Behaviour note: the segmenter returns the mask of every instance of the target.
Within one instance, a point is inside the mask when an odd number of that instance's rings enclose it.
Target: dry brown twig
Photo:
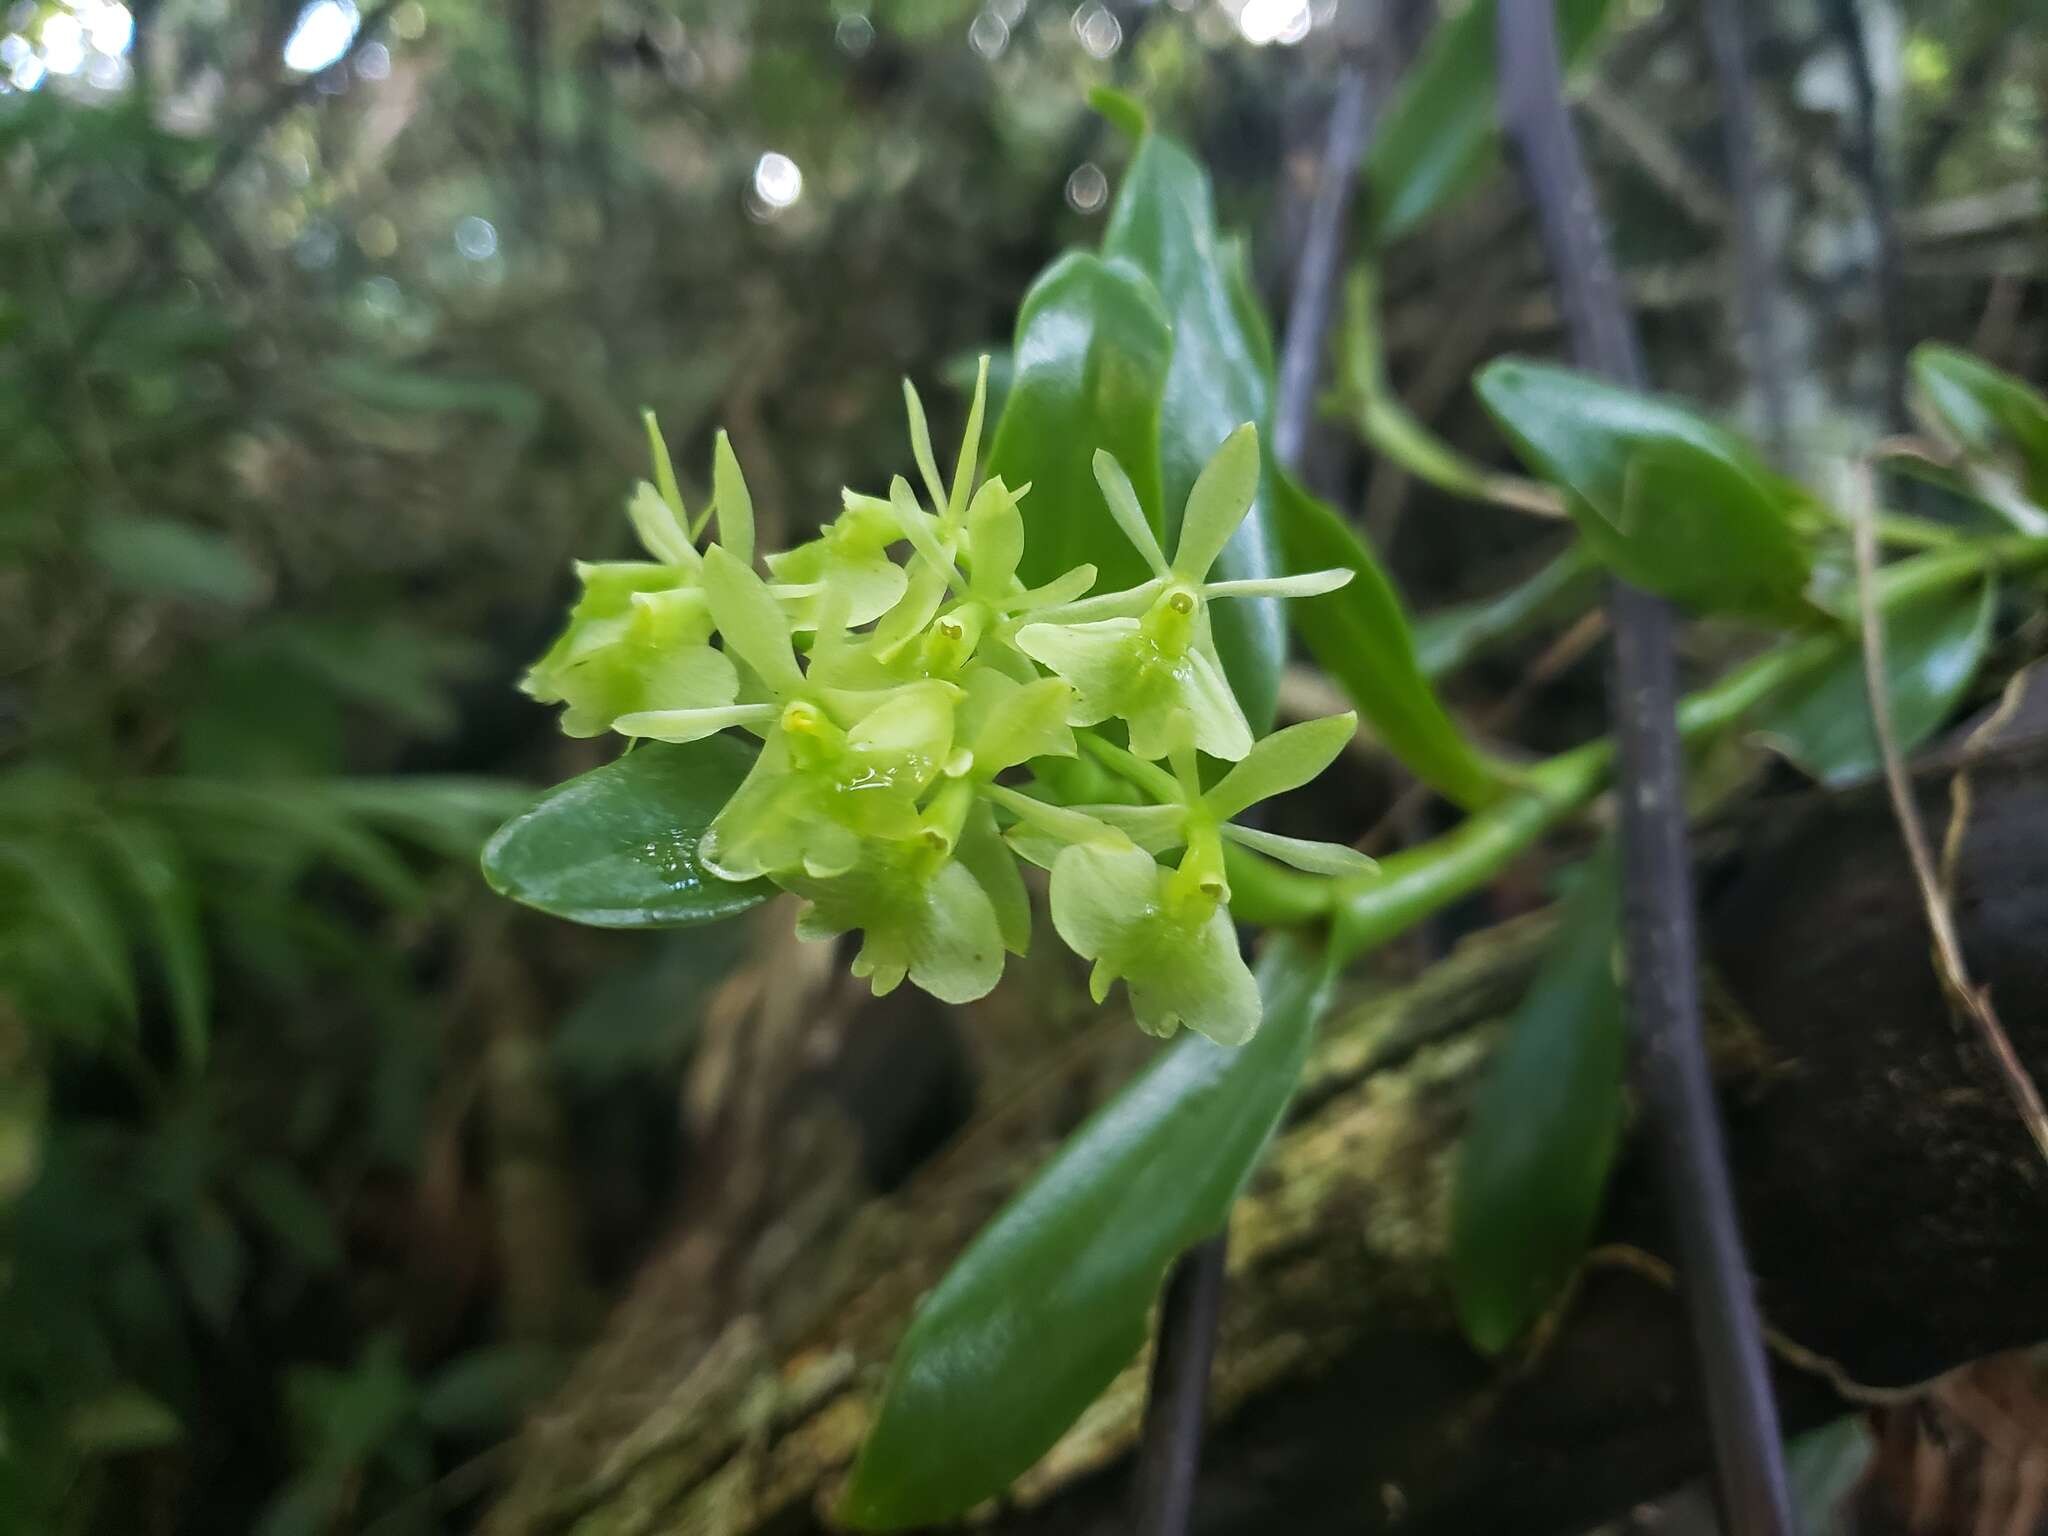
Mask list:
[[[1851,525],[1863,646],[1866,695],[1887,789],[1931,931],[1938,974],[1952,1001],[1971,1021],[1985,1041],[2021,1119],[2044,1157],[2048,1161],[2048,1107],[2005,1031],[1986,989],[1973,983],[1967,969],[1949,900],[1942,888],[1928,838],[1894,732],[1885,678],[1882,617],[1874,598],[1877,563],[1877,535],[1872,471],[1867,460],[1858,460],[1847,469],[1845,502]]]

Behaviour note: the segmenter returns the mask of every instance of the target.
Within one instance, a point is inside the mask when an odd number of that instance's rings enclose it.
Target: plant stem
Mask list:
[[[1620,813],[1626,897],[1624,937],[1644,1115],[1664,1199],[1676,1223],[1680,1268],[1705,1394],[1721,1515],[1732,1536],[1789,1536],[1794,1529],[1779,1424],[1704,1050],[1670,610],[1663,600],[1616,582],[1609,602],[1617,641],[1612,683],[1620,773]],[[1583,365],[1631,387],[1643,387],[1646,373],[1599,222],[1598,208],[1565,103],[1551,5],[1522,0],[1498,10],[1502,118],[1531,198],[1575,353]]]

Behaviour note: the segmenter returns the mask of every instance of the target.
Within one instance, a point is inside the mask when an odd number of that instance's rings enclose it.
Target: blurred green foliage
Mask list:
[[[1053,250],[1096,244],[1128,151],[1087,109],[1088,90],[1113,83],[1193,144],[1216,178],[1222,225],[1274,244],[1277,173],[1332,65],[1327,46],[1250,47],[1225,6],[1016,0],[607,0],[595,6],[360,0],[371,25],[333,68],[301,75],[282,60],[323,6],[207,0],[24,0],[0,16],[0,1509],[23,1531],[201,1531],[442,1530],[468,1517],[438,1480],[501,1434],[558,1365],[561,1339],[514,1336],[484,1224],[477,1082],[499,1018],[474,978],[523,947],[559,1081],[615,1111],[638,1088],[667,1104],[725,951],[561,938],[519,944],[473,870],[480,835],[542,783],[595,764],[506,686],[559,611],[571,557],[624,549],[616,495],[643,461],[636,411],[652,407],[691,466],[721,421],[748,462],[768,544],[835,510],[838,485],[882,483],[898,465],[900,376],[928,385],[1015,325],[1018,301]],[[2038,172],[2042,38],[2014,32],[2015,0],[1907,6],[1902,134],[1907,198],[1992,191]],[[1629,4],[1629,25],[1668,35],[1683,7]]]

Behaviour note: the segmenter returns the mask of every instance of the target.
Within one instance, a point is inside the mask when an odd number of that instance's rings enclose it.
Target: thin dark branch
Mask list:
[[[1136,1468],[1136,1536],[1182,1536],[1189,1528],[1202,1443],[1209,1379],[1225,1280],[1227,1237],[1221,1234],[1184,1252],[1171,1271],[1161,1303],[1159,1329]]]
[[[1201,1448],[1209,1378],[1225,1277],[1226,1237],[1221,1235],[1192,1248],[1175,1264],[1163,1296],[1136,1473],[1137,1536],[1183,1536],[1189,1527]],[[1301,468],[1328,333],[1356,169],[1362,158],[1369,126],[1369,83],[1361,62],[1351,61],[1343,68],[1332,108],[1293,289],[1278,370],[1271,438],[1274,459],[1291,472]]]
[[[1271,447],[1276,460],[1293,474],[1301,471],[1320,370],[1324,359],[1357,163],[1361,159],[1368,129],[1368,84],[1364,68],[1354,63],[1343,69],[1330,115],[1324,151],[1292,291],[1279,362]]]
[[[1875,275],[1880,344],[1884,353],[1886,426],[1898,431],[1907,425],[1905,394],[1907,334],[1898,212],[1881,131],[1876,76],[1857,0],[1831,0],[1831,20],[1848,60],[1854,90],[1857,122],[1849,160],[1863,185],[1867,208],[1876,236]]]
[[[1754,98],[1743,0],[1705,0],[1704,19],[1720,97],[1724,153],[1731,207],[1737,298],[1747,368],[1759,392],[1766,441],[1775,460],[1783,465],[1788,451],[1789,406],[1786,380],[1775,327],[1776,267],[1764,246],[1758,217],[1762,203],[1754,137]]]
[[[1794,1528],[1758,1313],[1737,1219],[1701,1031],[1697,949],[1679,741],[1675,721],[1676,683],[1668,605],[1618,582],[1609,601],[1616,639],[1612,693],[1619,749],[1620,817],[1627,896],[1624,934],[1644,1122],[1667,1208],[1676,1224],[1681,1273],[1710,1424],[1723,1526],[1734,1536],[1789,1536]],[[1575,352],[1583,367],[1638,388],[1647,379],[1638,342],[1622,302],[1593,191],[1565,105],[1551,6],[1518,0],[1499,9],[1503,120],[1539,223]]]

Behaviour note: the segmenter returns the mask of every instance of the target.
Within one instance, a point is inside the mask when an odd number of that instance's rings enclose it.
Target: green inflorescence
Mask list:
[[[905,383],[912,446],[929,505],[899,476],[885,498],[845,491],[842,512],[811,541],[756,562],[752,498],[725,434],[714,444],[712,504],[692,523],[659,432],[648,418],[654,478],[635,487],[626,508],[649,560],[578,566],[583,589],[566,628],[522,684],[538,701],[564,704],[564,731],[685,743],[733,729],[761,738],[755,765],[704,833],[703,865],[730,881],[764,878],[804,899],[803,936],[864,935],[853,968],[881,995],[907,979],[948,1003],[983,997],[1029,941],[1030,913],[1018,857],[1048,869],[1053,927],[1093,968],[1095,998],[1123,977],[1140,1026],[1164,1036],[1184,1024],[1224,1044],[1246,1040],[1259,1025],[1260,1003],[1229,918],[1224,840],[1318,873],[1351,873],[1371,864],[1349,848],[1277,836],[1234,823],[1249,805],[1314,779],[1342,749],[1356,722],[1345,713],[1255,738],[1217,658],[1207,612],[1218,599],[1311,596],[1344,584],[1349,570],[1245,581],[1209,581],[1209,568],[1251,508],[1260,475],[1257,433],[1248,423],[1227,437],[1195,483],[1169,560],[1118,462],[1097,452],[1094,472],[1110,513],[1154,573],[1129,591],[1094,594],[1091,565],[1029,589],[1016,578],[1029,528],[1019,505],[1030,488],[977,477],[987,359],[950,482],[942,479],[918,395]],[[1063,806],[1029,774],[1031,763],[1077,755],[1077,730],[1150,804]],[[1226,765],[1205,788],[1202,758]]]

